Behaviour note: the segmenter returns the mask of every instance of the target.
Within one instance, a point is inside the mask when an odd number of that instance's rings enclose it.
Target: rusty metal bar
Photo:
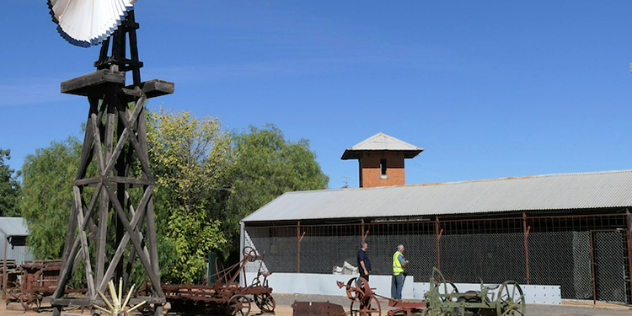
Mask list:
[[[590,231],[589,236],[590,234],[590,249],[591,269],[592,274],[591,276],[593,291],[593,304],[596,305],[596,269],[595,265],[594,254],[593,231]]]
[[[629,289],[630,294],[629,292],[628,302],[632,302],[632,215],[629,210],[630,209],[626,209],[627,221],[627,243],[628,263],[628,267]]]
[[[301,254],[300,244],[305,235],[305,231],[301,236],[300,231],[300,221],[297,221],[297,265],[297,273],[300,273],[300,252]]]
[[[300,235],[300,221],[298,221],[297,224],[296,228],[297,230],[297,273],[300,273],[300,240],[301,242]]]
[[[364,243],[366,242],[366,238],[368,237],[369,232],[368,228],[365,232],[365,223],[363,218],[361,221],[361,227],[362,239],[362,243]]]
[[[362,243],[364,243],[366,238],[364,233],[365,231],[365,224],[364,219],[361,219],[361,231]]]
[[[6,297],[6,289],[8,284],[7,279],[8,275],[7,274],[7,256],[8,240],[8,236],[5,235],[4,242],[4,251],[3,270],[3,282],[2,286],[3,292],[2,291],[3,297],[3,298]]]
[[[526,284],[529,285],[530,283],[529,259],[529,257],[528,238],[531,227],[527,225],[527,218],[526,213],[523,213],[523,220],[524,242],[525,258],[526,276]]]
[[[443,229],[442,228],[439,232],[439,221],[438,217],[436,217],[435,224],[436,242],[437,262],[437,269],[440,269],[440,239],[443,233]]]

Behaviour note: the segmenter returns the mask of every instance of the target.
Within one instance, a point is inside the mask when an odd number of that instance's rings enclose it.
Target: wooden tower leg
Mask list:
[[[143,88],[137,86],[132,88],[124,86],[124,73],[101,69],[95,73],[62,84],[62,91],[72,94],[84,93],[88,96],[90,107],[79,169],[73,184],[73,203],[63,255],[59,283],[53,297],[53,315],[60,315],[63,306],[73,305],[88,306],[101,303],[98,292],[104,293],[110,280],[125,280],[124,288],[129,289],[131,267],[136,261],[140,263],[151,286],[149,297],[137,298],[153,304],[156,315],[161,315],[166,299],[160,285],[160,281],[153,202],[154,181],[150,166],[145,125],[145,105],[148,95],[157,96],[173,92],[173,84],[160,81],[153,81],[142,83]],[[65,291],[77,267],[82,265],[85,275],[83,281],[87,286],[87,295],[82,298],[64,298]]]

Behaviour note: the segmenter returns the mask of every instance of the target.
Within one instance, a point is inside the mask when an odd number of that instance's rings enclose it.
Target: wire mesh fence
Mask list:
[[[418,220],[358,222],[342,224],[300,224],[277,226],[246,226],[246,231],[258,251],[265,254],[265,263],[270,271],[330,274],[341,272],[337,267],[350,266],[357,267],[357,253],[363,240],[369,244],[367,253],[371,261],[373,275],[389,275],[392,271],[392,256],[400,244],[405,246],[404,256],[411,262],[405,271],[418,282],[428,281],[434,267],[438,267],[450,281],[460,283],[501,283],[507,280],[514,280],[523,284],[560,285],[563,299],[592,299],[630,303],[630,249],[629,215],[623,214],[550,217],[527,217],[463,220]]]

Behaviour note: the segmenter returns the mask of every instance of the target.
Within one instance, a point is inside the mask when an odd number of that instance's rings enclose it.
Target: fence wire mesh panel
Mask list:
[[[501,283],[507,280],[515,280],[522,284],[526,278],[524,243],[524,236],[520,233],[509,233],[507,234],[483,234],[461,235],[449,235],[441,237],[440,259],[441,257],[440,268],[446,278],[453,282],[466,283],[479,283],[481,279],[486,283]]]
[[[612,231],[608,232],[593,232],[593,248],[595,268],[596,290],[597,300],[609,301],[628,302],[627,294],[629,284],[626,280],[625,253],[626,249],[626,243],[625,232]]]
[[[297,246],[296,227],[250,227],[247,231],[257,251],[265,256],[265,263],[270,272],[285,272],[287,273],[296,272],[297,256]]]
[[[515,280],[521,283],[525,278],[525,259],[523,226],[522,219],[498,219],[455,221],[443,221],[438,224],[440,239],[439,267],[445,276],[453,282],[469,282],[478,283],[481,279],[487,283],[501,283],[507,280]]]
[[[626,215],[588,215],[584,216],[548,217],[528,218],[527,223],[530,230],[528,237],[530,284],[560,285],[562,298],[567,299],[593,299],[593,292],[591,250],[591,231],[596,230],[619,229],[625,227]],[[618,251],[619,261],[626,262],[628,255],[625,250]],[[622,295],[627,298],[617,300],[623,302],[629,301],[629,294],[624,291]],[[620,263],[625,275],[629,275],[625,263]],[[629,281],[620,276],[619,280],[629,285]],[[620,247],[625,247],[625,238],[619,242]]]
[[[369,246],[373,274],[380,275],[392,275],[393,255],[397,250],[397,246],[401,244],[405,247],[404,256],[410,263],[406,268],[406,272],[409,276],[413,276],[415,281],[428,281],[432,272],[432,267],[436,265],[436,238],[434,234],[434,224],[428,222],[424,223],[415,222],[411,223],[402,222],[396,223],[375,223],[365,226],[369,232],[367,239]]]
[[[513,280],[523,284],[544,285],[560,285],[563,299],[592,299],[595,292],[599,300],[630,302],[630,251],[627,246],[630,237],[626,234],[628,216],[624,214],[606,215],[583,215],[567,216],[494,218],[458,220],[383,219],[365,223],[358,219],[356,223],[346,224],[316,223],[280,226],[246,226],[246,230],[252,243],[259,252],[265,254],[265,264],[270,272],[334,274],[357,272],[357,254],[364,236],[369,246],[367,253],[371,261],[373,275],[390,275],[392,271],[392,257],[399,243],[405,246],[404,256],[410,263],[405,272],[419,282],[428,282],[434,266],[439,267],[446,277],[454,282],[477,283],[482,279],[486,283],[501,283],[507,280]],[[593,259],[596,263],[596,281],[593,286]],[[591,246],[595,254],[591,259]]]
[[[590,256],[590,241],[588,232],[538,232],[529,234],[528,243],[529,253],[530,283],[542,285],[560,285],[562,298],[569,299],[592,299],[591,263]]]
[[[357,253],[361,244],[361,236],[360,227],[356,225],[339,225],[326,227],[314,226],[301,226],[301,235],[303,238],[300,244],[301,250],[300,272],[307,273],[333,273],[336,267],[342,268],[340,272],[353,272],[357,273]]]

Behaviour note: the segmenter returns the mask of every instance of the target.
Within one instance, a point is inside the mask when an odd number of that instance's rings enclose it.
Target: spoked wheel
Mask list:
[[[251,305],[250,301],[247,297],[240,295],[235,295],[229,300],[230,316],[247,316],[251,309]]]
[[[355,277],[353,278],[352,278],[347,282],[346,291],[347,296],[350,300],[354,301],[362,298],[362,294],[360,291],[360,289],[357,284],[357,278]]]
[[[514,281],[505,281],[500,287],[498,294],[496,305],[497,311],[497,315],[508,316],[522,316],[526,314],[526,309],[523,292],[519,284]]]
[[[254,298],[255,303],[259,309],[263,312],[274,312],[275,306],[275,302],[273,297],[269,294],[263,294],[261,295],[255,295]]]
[[[359,300],[355,300],[351,302],[350,311],[350,316],[381,316],[381,307],[378,300],[376,296],[372,296],[367,302],[363,302]]]
[[[432,285],[439,295],[442,301],[445,302],[449,300],[453,297],[451,294],[459,293],[455,284],[451,282],[446,280],[442,273],[437,268],[433,268],[433,272],[431,280],[430,280]]]

